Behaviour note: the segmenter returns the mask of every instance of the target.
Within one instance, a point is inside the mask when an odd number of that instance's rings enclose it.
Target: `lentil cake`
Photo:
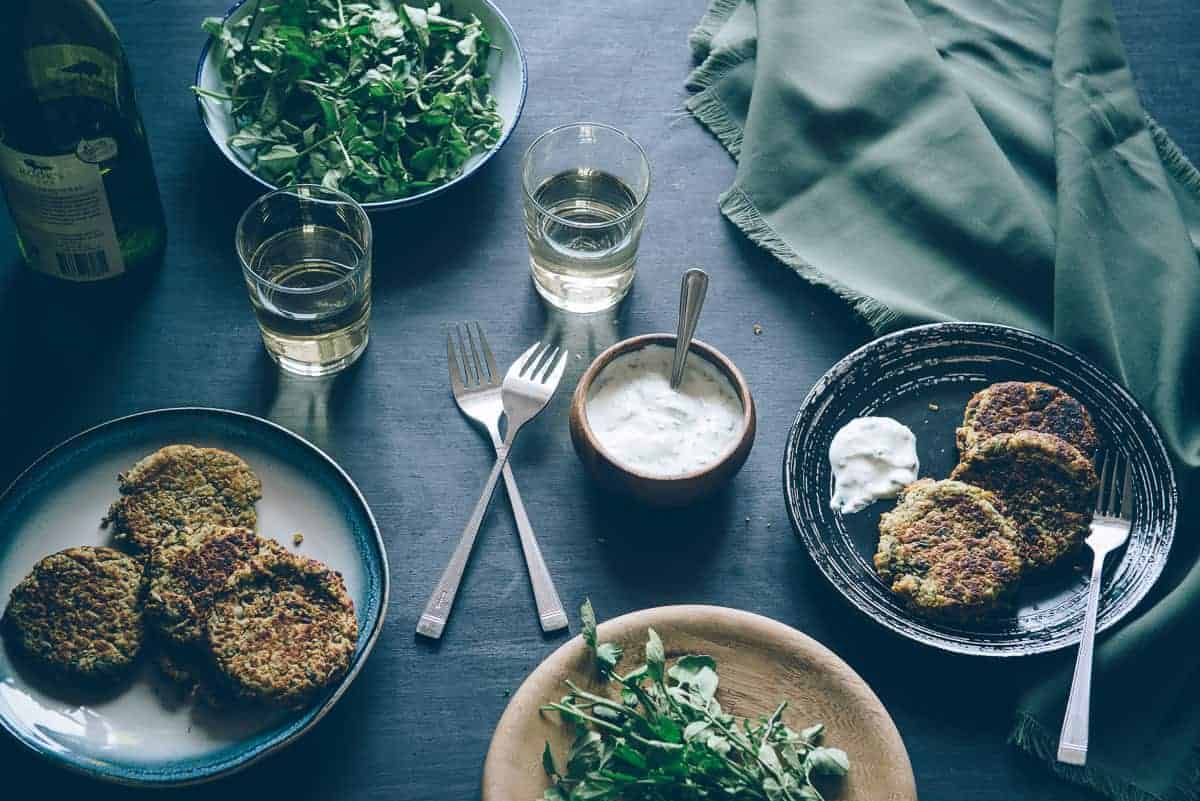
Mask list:
[[[996,434],[1032,430],[1054,435],[1073,445],[1087,457],[1094,458],[1100,443],[1090,414],[1080,402],[1059,388],[1043,382],[1022,382],[1012,381],[994,384],[974,394],[966,406],[962,426],[956,430],[958,450],[963,454]]]
[[[216,668],[239,696],[286,707],[299,707],[346,674],[356,649],[357,627],[354,606],[347,592],[341,575],[318,562],[286,551],[272,552],[251,561],[231,578],[228,590],[213,603],[207,622],[207,641]]]
[[[185,697],[191,697],[203,703],[211,709],[218,710],[228,707],[233,699],[233,695],[212,666],[210,658],[204,650],[194,646],[181,646],[161,639],[154,643],[154,662],[160,673],[179,687]]]
[[[1018,533],[1018,548],[1029,567],[1046,566],[1077,551],[1088,533],[1098,482],[1091,459],[1074,446],[1054,435],[1035,431],[1018,431],[994,436],[967,452],[950,477],[989,490],[999,497]]]
[[[215,599],[223,592],[230,577],[253,557],[266,550],[284,550],[277,542],[259,536],[249,528],[206,524],[177,533],[151,552],[149,563],[149,588],[146,604],[147,621],[163,639],[179,645],[194,644],[203,639],[206,618]]]
[[[958,481],[921,479],[902,489],[897,506],[882,516],[879,527],[880,537],[874,561],[877,572],[894,593],[904,598],[911,607],[926,613],[963,618],[978,617],[995,606],[1018,582],[1024,565],[1016,543],[1017,532],[1002,512],[1002,505],[993,493]]]
[[[13,637],[20,651],[56,675],[88,685],[109,683],[123,676],[136,660],[144,645],[143,606],[145,583],[142,565],[135,559],[112,548],[84,546],[67,549],[43,558],[13,591],[3,619],[5,633]]]
[[[129,471],[118,476],[121,497],[112,504],[104,522],[113,526],[115,538],[140,553],[148,554],[154,547],[187,528],[207,523],[253,529],[257,522],[254,503],[262,497],[262,484],[248,465],[238,456],[220,449],[179,444],[164,447],[140,460]]]

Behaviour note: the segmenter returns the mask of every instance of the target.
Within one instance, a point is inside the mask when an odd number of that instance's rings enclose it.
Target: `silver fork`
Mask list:
[[[448,564],[428,601],[417,626],[417,633],[435,639],[440,638],[450,613],[481,523],[494,492],[516,436],[522,427],[545,408],[557,387],[566,366],[567,350],[535,343],[508,370],[501,386],[501,401],[508,423],[505,438],[496,449],[497,459]]]
[[[502,442],[499,425],[503,412],[501,394],[501,377],[480,323],[457,324],[447,332],[447,355],[453,396],[462,413],[485,429],[498,452]],[[546,565],[519,492],[510,465],[506,464],[501,471],[516,523],[542,629],[547,633],[568,627],[568,619]]]
[[[1057,753],[1058,761],[1075,765],[1085,765],[1087,757],[1093,653],[1097,622],[1103,563],[1108,554],[1125,543],[1130,533],[1133,504],[1131,481],[1131,466],[1127,458],[1124,464],[1123,479],[1118,479],[1119,455],[1108,453],[1103,460],[1095,512],[1086,543],[1094,554],[1084,625]]]

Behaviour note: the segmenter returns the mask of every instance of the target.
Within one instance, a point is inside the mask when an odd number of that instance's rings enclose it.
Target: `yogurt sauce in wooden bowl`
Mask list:
[[[687,361],[682,381],[677,389],[670,388],[673,348],[653,344],[617,356],[603,368],[589,389],[586,414],[592,431],[602,448],[616,462],[639,473],[657,478],[674,478],[703,470],[720,462],[743,436],[744,408],[733,383],[709,361],[694,353]]]

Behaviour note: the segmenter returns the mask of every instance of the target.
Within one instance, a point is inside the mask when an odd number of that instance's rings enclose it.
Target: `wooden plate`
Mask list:
[[[692,605],[660,607],[636,612],[600,624],[600,640],[618,642],[626,648],[625,663],[635,665],[643,659],[646,628],[653,627],[663,639],[669,662],[686,654],[706,654],[716,658],[721,682],[718,698],[725,709],[739,716],[769,715],[781,700],[791,701],[784,720],[795,729],[821,721],[826,725],[826,743],[846,750],[851,762],[850,774],[835,792],[827,794],[828,801],[916,801],[916,788],[906,749],[890,716],[867,684],[839,657],[807,636],[779,622],[749,613],[720,607]],[[554,652],[525,681],[511,700],[495,731],[484,766],[481,801],[523,801],[540,797],[549,783],[541,765],[541,751],[548,740],[557,760],[566,753],[572,738],[570,727],[561,725],[556,714],[539,714],[539,705],[563,696],[567,677],[586,687],[597,688],[592,661],[580,637],[576,637]]]

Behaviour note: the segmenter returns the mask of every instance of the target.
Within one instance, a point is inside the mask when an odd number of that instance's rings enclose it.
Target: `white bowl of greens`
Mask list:
[[[473,174],[509,139],[523,108],[527,85],[527,65],[516,35],[507,19],[490,0],[453,0],[449,4],[371,0],[242,0],[223,17],[204,21],[210,36],[199,61],[195,88],[201,118],[216,145],[236,167],[262,185],[273,189],[293,183],[319,183],[351,194],[371,212],[414,205],[449,190]]]

